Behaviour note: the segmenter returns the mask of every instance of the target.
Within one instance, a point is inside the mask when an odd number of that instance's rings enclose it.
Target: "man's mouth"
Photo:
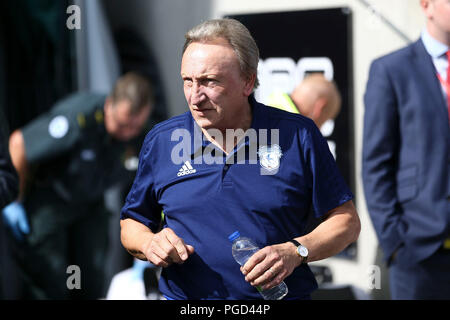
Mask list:
[[[199,114],[204,114],[210,111],[214,111],[214,109],[210,109],[206,108],[202,109],[195,108],[192,110]]]

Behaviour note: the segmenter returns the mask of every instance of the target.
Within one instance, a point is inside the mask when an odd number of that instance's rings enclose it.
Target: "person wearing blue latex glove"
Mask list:
[[[104,297],[106,281],[104,261],[107,257],[109,234],[108,226],[111,213],[105,205],[104,192],[113,186],[130,183],[135,171],[126,164],[137,157],[139,141],[144,139],[154,102],[151,84],[146,77],[131,72],[121,76],[108,96],[95,92],[76,92],[59,100],[47,111],[20,128],[13,131],[9,139],[9,149],[12,162],[18,174],[20,183],[18,198],[28,212],[21,215],[15,209],[7,215],[15,237],[22,234],[25,215],[29,223],[29,233],[23,240],[22,245],[15,248],[13,257],[17,265],[17,272],[22,273],[27,280],[22,285],[23,296],[27,299],[96,299]],[[72,290],[67,284],[67,268],[70,264],[78,266],[82,272],[82,290]]]
[[[24,235],[29,233],[30,230],[27,217],[26,212],[23,206],[20,202],[14,202],[6,206],[2,211],[2,217],[5,224],[12,232],[16,240],[23,241]]]

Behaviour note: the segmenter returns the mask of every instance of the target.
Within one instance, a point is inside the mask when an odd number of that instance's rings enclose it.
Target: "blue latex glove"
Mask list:
[[[6,206],[2,211],[2,216],[6,226],[11,230],[15,238],[20,241],[24,240],[24,235],[29,233],[30,230],[25,210],[22,204],[18,202],[14,202]]]

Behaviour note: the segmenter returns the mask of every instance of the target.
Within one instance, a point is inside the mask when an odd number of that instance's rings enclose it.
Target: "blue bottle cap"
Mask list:
[[[231,234],[228,238],[230,242],[232,242],[239,237],[240,237],[240,235],[239,231],[235,231],[235,232]]]

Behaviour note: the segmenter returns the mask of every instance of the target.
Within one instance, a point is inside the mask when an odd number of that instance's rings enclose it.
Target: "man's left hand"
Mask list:
[[[291,274],[296,267],[300,265],[302,260],[296,253],[294,248],[291,243],[276,244],[278,245],[267,246],[258,251],[247,261],[245,265],[241,267],[241,272],[245,275],[245,280],[254,286],[259,286],[264,290],[274,287],[281,283],[285,278]]]

